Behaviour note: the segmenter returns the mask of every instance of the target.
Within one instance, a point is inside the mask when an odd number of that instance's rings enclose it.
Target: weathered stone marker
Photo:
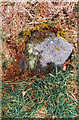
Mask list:
[[[31,56],[30,62],[29,62],[32,66],[32,64],[36,66],[33,70],[35,70],[37,72],[51,72],[56,69],[54,68],[57,66],[62,67],[60,66],[64,66],[63,65],[66,61],[72,52],[73,48],[73,46],[69,43],[68,42],[63,40],[62,38],[58,37],[56,37],[54,33],[50,33],[48,37],[44,38],[44,40],[39,43],[38,42],[34,42],[34,40],[33,40],[28,44],[29,48],[28,47],[29,55],[30,56]]]
[[[51,62],[55,64],[55,65],[59,65],[60,66],[65,63],[65,62],[68,58],[72,51],[73,47],[71,44],[66,41],[65,41],[58,37],[54,37],[53,39],[50,37],[46,38],[45,38],[44,42],[42,42],[39,44],[35,45],[34,50],[37,51],[32,53],[35,55],[41,54],[39,55],[41,55],[40,62],[43,67],[47,66],[48,65],[46,64]]]

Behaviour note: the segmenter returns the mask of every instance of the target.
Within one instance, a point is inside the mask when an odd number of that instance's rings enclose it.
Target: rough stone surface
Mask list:
[[[65,63],[65,62],[68,58],[72,51],[73,47],[71,44],[66,41],[65,41],[58,37],[51,38],[51,36],[47,37],[49,38],[45,38],[45,40],[39,44],[35,45],[34,50],[35,48],[35,52],[32,53],[35,55],[36,55],[40,54],[41,58],[40,57],[40,62],[43,67],[47,66],[48,65],[46,64],[51,62],[55,64],[55,65],[59,65],[60,66]]]
[[[55,71],[56,66],[59,66],[59,68],[63,66],[63,65],[69,57],[72,52],[73,48],[73,46],[69,43],[68,42],[63,40],[62,38],[56,37],[57,36],[53,33],[50,33],[48,37],[44,38],[41,42],[37,42],[39,41],[35,39],[37,39],[37,35],[35,38],[33,34],[33,37],[34,39],[30,41],[31,42],[26,45],[26,46],[28,50],[29,54],[29,56],[31,56],[29,60],[31,60],[30,63],[31,65],[32,63],[36,66],[35,69],[32,70],[36,72],[36,73],[41,72],[48,72],[46,73],[50,72]],[[30,65],[26,63],[28,63],[25,59],[23,63],[23,60],[21,60],[19,65],[22,69],[26,69],[29,67],[26,67]],[[21,64],[24,63],[23,65]]]

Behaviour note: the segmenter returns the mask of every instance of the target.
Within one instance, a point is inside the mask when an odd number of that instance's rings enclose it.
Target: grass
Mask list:
[[[33,77],[35,78],[30,78],[30,81],[35,81],[30,84],[26,80],[20,83],[14,83],[14,91],[12,91],[11,87],[11,83],[3,83],[2,87],[3,91],[2,108],[3,114],[3,118],[23,118],[25,117],[30,118],[34,118],[38,116],[39,119],[41,109],[45,111],[44,112],[41,116],[44,114],[45,114],[44,117],[49,118],[55,117],[56,118],[72,118],[78,115],[76,107],[78,102],[73,96],[73,94],[72,90],[69,89],[69,87],[71,84],[70,80],[71,81],[73,81],[73,79],[76,79],[75,76],[73,77],[71,72],[67,70],[66,71],[62,71],[62,70],[58,72],[57,68],[56,71],[56,73],[51,73],[48,75],[44,76],[41,78]],[[28,84],[29,85],[29,89],[28,87],[25,94],[24,95],[25,89]]]
[[[13,84],[14,88],[13,92],[11,87],[12,83],[7,80],[2,83],[2,94],[3,92],[2,101],[2,117],[3,119],[8,118],[8,119],[17,118],[22,118],[27,117],[28,119],[33,118],[38,118],[42,117],[47,118],[66,118],[64,119],[69,118],[67,119],[73,118],[76,116],[78,116],[78,107],[77,95],[73,96],[74,94],[74,85],[72,84],[73,80],[74,82],[78,82],[78,78],[76,74],[78,70],[78,61],[74,55],[72,62],[74,61],[75,65],[73,68],[74,69],[70,69],[72,66],[73,65],[69,66],[68,64],[66,72],[62,70],[58,71],[56,68],[56,73],[51,73],[45,76],[43,74],[42,78],[34,77],[30,77],[29,80],[32,83],[30,84],[29,85],[27,78],[25,81],[21,80],[18,80],[21,82],[14,82]],[[3,64],[2,65],[4,69],[3,70],[4,74],[6,69],[8,61],[4,58]],[[4,30],[2,31],[5,31],[4,37],[6,42],[7,41],[9,42],[11,41],[8,41],[8,33]],[[31,32],[27,29],[27,33],[26,31],[28,37],[25,39],[29,40],[28,39],[31,35],[30,36]],[[23,33],[22,31],[19,35],[20,39],[21,38],[23,37]],[[40,31],[39,25],[38,27],[34,28],[39,31]],[[17,43],[15,38],[15,40],[18,47],[19,45],[18,41],[17,39]],[[50,24],[50,23],[46,22],[49,26],[50,29]],[[53,28],[55,24],[55,23],[51,25]],[[11,4],[14,6],[15,2]],[[11,29],[11,25],[10,28],[9,28],[5,30]],[[76,9],[76,12],[78,12],[78,9]],[[24,22],[26,24],[28,20]],[[26,15],[27,19],[29,18]],[[18,22],[14,21],[12,22],[16,22],[16,23]],[[49,27],[45,26],[46,27],[48,28]],[[17,28],[16,32],[18,30]],[[14,12],[13,15],[14,17]],[[9,23],[5,24],[6,25]],[[3,22],[5,22],[4,20]],[[42,26],[44,26],[43,24]],[[27,86],[27,90],[26,88]],[[42,110],[42,114],[41,112]],[[39,12],[40,14],[40,11]],[[16,17],[17,19],[17,16]],[[35,17],[36,19],[36,16]],[[68,39],[69,41],[69,38]],[[73,41],[72,42],[73,44]]]
[[[56,72],[54,73],[50,73],[47,75],[42,75],[42,77],[40,78],[36,76],[34,77],[30,77],[29,79],[29,83],[27,79],[25,81],[19,80],[21,82],[13,82],[14,90],[13,92],[11,86],[12,85],[11,81],[9,84],[8,80],[3,82],[2,85],[2,90],[3,94],[2,101],[2,117],[5,118],[25,118],[23,117],[32,118],[42,117],[47,118],[69,118],[73,118],[76,116],[78,116],[78,108],[77,106],[78,102],[76,97],[74,97],[74,95],[73,91],[74,87],[72,83],[73,81],[78,83],[77,78],[76,74],[78,70],[78,60],[75,54],[73,53],[70,60],[70,65],[68,65],[66,71],[63,71],[61,68],[60,72],[56,67]],[[3,67],[4,73],[7,66],[7,62],[9,61],[3,61]],[[73,62],[76,65],[74,66],[73,67]]]

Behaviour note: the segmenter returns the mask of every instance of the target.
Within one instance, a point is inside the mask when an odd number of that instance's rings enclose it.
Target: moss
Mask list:
[[[33,33],[37,31],[40,33],[42,31],[46,29],[47,30],[51,31],[54,27],[56,23],[49,23],[41,22],[43,23],[39,22],[38,23],[32,26],[33,27],[26,28],[25,32],[24,30],[23,33],[24,36],[23,37],[27,36],[31,37],[32,34],[30,33]]]

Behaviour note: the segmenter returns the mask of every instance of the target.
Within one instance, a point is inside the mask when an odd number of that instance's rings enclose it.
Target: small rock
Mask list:
[[[33,55],[36,55],[36,52],[37,52],[37,50],[40,55],[39,61],[41,66],[45,69],[46,67],[46,70],[49,63],[54,64],[55,68],[56,66],[60,66],[61,67],[63,65],[70,55],[72,53],[73,47],[71,44],[66,41],[65,42],[62,38],[56,37],[51,38],[51,36],[49,36],[49,37],[44,39],[44,41],[39,44],[38,43],[34,46],[34,50],[35,52],[33,52]],[[38,68],[38,65],[37,66]]]
[[[47,37],[42,41],[39,43],[38,44],[38,40],[36,43],[36,37],[35,40],[30,41],[29,45],[31,45],[33,50],[31,51],[32,53],[28,55],[31,55],[35,57],[36,56],[37,60],[36,58],[34,65],[35,63],[35,68],[33,69],[36,73],[41,72],[48,72],[46,73],[50,72],[55,71],[56,66],[62,67],[63,65],[69,57],[72,52],[73,48],[73,46],[69,43],[68,42],[63,40],[63,39],[59,37],[55,37],[57,36],[53,33],[50,33],[48,37]],[[19,66],[22,67],[23,71],[26,67],[27,69],[27,60],[25,63],[25,59],[23,63],[23,60],[21,60]],[[31,46],[28,50],[28,53],[29,51],[31,48]],[[28,48],[28,44],[27,47]]]

